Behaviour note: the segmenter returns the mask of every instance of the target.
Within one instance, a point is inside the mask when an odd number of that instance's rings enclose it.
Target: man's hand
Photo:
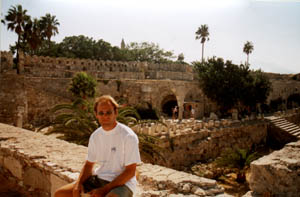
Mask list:
[[[73,197],[80,197],[81,192],[83,188],[82,184],[81,184],[78,182],[76,182],[73,189]]]

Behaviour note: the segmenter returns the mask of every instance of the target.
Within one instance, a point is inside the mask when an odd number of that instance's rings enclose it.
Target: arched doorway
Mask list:
[[[165,97],[164,98],[162,101],[161,106],[162,112],[163,114],[169,116],[167,117],[172,117],[172,108],[175,108],[173,107],[178,106],[177,100],[175,95],[169,95]]]

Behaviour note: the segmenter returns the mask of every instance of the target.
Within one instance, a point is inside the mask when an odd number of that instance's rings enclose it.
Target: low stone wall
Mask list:
[[[17,186],[22,187],[28,196],[33,196],[46,197],[53,196],[54,191],[59,187],[67,183],[73,182],[78,176],[86,157],[87,149],[86,147],[73,144],[57,139],[52,136],[48,136],[0,123],[0,173]],[[216,181],[199,177],[160,166],[148,164],[141,164],[138,168],[138,179],[139,183],[137,191],[136,197],[159,196],[212,196],[224,194],[224,189],[216,184]]]
[[[168,121],[164,121],[168,126],[157,125],[153,124],[149,126],[139,127],[134,127],[135,131],[156,136],[160,138],[158,145],[163,149],[159,153],[164,156],[164,160],[159,157],[155,158],[155,163],[178,170],[181,170],[197,161],[204,161],[218,157],[221,153],[229,148],[238,148],[249,149],[254,145],[266,142],[267,136],[267,127],[268,123],[262,119],[258,119],[256,120],[241,121],[225,120],[217,120],[215,121],[211,120],[207,122],[189,120],[185,120],[179,123],[171,123]]]
[[[300,191],[300,141],[287,144],[283,149],[276,151],[271,154],[263,157],[251,163],[251,176],[249,185],[252,192],[245,196],[262,196],[291,197],[299,197]]]

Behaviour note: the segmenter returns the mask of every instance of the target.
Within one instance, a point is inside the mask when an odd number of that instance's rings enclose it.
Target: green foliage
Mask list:
[[[51,37],[56,35],[57,33],[58,35],[58,27],[60,24],[56,18],[56,16],[52,16],[51,14],[47,13],[45,16],[41,17],[40,21],[41,25],[41,31],[42,37],[43,37],[47,38],[48,42],[48,48],[50,48],[51,44]]]
[[[167,63],[172,62],[173,57],[174,59],[173,52],[169,51],[167,51],[163,50],[165,49],[160,49],[159,45],[157,44],[144,42],[140,43],[135,42],[131,42],[130,44],[125,47],[128,51],[128,58],[133,61],[142,61],[158,63]]]
[[[16,62],[17,73],[19,73],[18,63],[19,59],[19,50],[22,49],[22,45],[21,44],[22,40],[24,40],[24,36],[25,28],[26,24],[30,21],[30,17],[31,16],[27,15],[27,11],[25,8],[24,11],[21,5],[17,5],[15,6],[11,6],[11,7],[8,11],[7,15],[5,17],[5,21],[2,22],[7,25],[7,29],[12,31],[16,33],[18,35],[18,39],[15,45],[16,53],[17,53]]]
[[[236,107],[242,104],[251,108],[251,109],[255,109],[256,103],[264,103],[271,90],[271,84],[269,80],[260,70],[251,72],[248,66],[242,65],[239,66],[234,64],[230,61],[223,62],[225,61],[221,58],[213,57],[204,62],[193,62],[194,68],[198,74],[200,86],[208,97],[209,98],[214,101],[220,106],[222,111],[225,112],[229,109]]]
[[[73,77],[70,85],[70,89],[69,89],[75,97],[86,98],[91,98],[95,97],[95,92],[96,92],[95,88],[97,83],[96,84],[96,80],[84,72],[78,72],[75,77]]]
[[[18,34],[18,39],[15,45],[10,46],[12,52],[17,54],[17,63],[18,61],[18,54],[20,49],[26,54],[32,54],[30,55],[36,54],[45,42],[42,42],[46,39],[48,39],[48,48],[50,48],[51,41],[50,43],[50,38],[58,33],[58,27],[59,23],[57,19],[49,14],[47,14],[39,19],[35,18],[32,21],[31,16],[27,15],[27,10],[23,9],[21,5],[17,5],[11,7],[8,12],[3,21],[4,24],[6,24],[8,29]]]
[[[135,108],[128,106],[124,106],[126,107],[121,107],[119,110],[117,120],[118,121],[126,125],[131,126],[136,125],[140,119],[140,115],[138,113],[135,109]]]
[[[218,158],[216,160],[217,165],[222,166],[224,166],[232,168],[244,169],[245,167],[250,165],[250,163],[260,157],[259,156],[257,153],[258,152],[251,152],[250,150],[242,149],[236,148],[238,149],[229,149],[226,151]]]
[[[76,100],[71,103],[57,105],[50,111],[54,114],[56,114],[54,120],[45,125],[43,125],[40,129],[44,128],[48,126],[54,127],[45,134],[49,134],[56,133],[63,134],[59,138],[64,140],[78,144],[87,146],[90,135],[99,127],[99,125],[93,112],[93,104],[86,100],[81,98],[77,98]]]

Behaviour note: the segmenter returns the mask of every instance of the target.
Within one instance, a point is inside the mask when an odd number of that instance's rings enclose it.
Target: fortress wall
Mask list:
[[[5,73],[0,74],[0,120],[1,122],[13,125],[17,125],[18,115],[21,116],[21,123],[19,126],[29,123],[35,125],[40,125],[51,118],[49,111],[55,105],[62,103],[67,103],[71,101],[72,97],[71,93],[68,90],[71,78],[50,77],[30,77],[26,75],[21,75]],[[161,102],[164,98],[159,96],[162,91],[169,90],[169,94],[179,95],[190,89],[199,89],[197,83],[189,83],[185,81],[155,80],[146,80],[120,79],[113,75],[109,76],[105,79],[97,79],[97,95],[110,94],[118,100],[121,99],[126,100],[128,104],[133,105],[144,102],[148,102],[155,108],[161,110]],[[121,77],[123,73],[119,73]],[[173,91],[170,89],[176,89]]]
[[[268,98],[268,102],[271,102],[269,101],[273,100],[277,99],[281,97],[283,100],[287,99],[290,95],[295,94],[300,94],[300,81],[294,80],[281,79],[277,80],[273,79],[271,80],[272,86],[272,90]]]
[[[24,56],[20,55],[20,68],[21,74],[17,75],[12,62],[13,57],[11,53],[7,52],[1,52],[0,82],[0,121],[5,123],[17,125],[17,121],[22,124],[29,123],[38,125],[46,119],[47,120],[49,109],[56,104],[71,101],[71,95],[67,90],[72,77],[79,71],[85,71],[97,79],[98,82],[97,87],[98,94],[110,94],[118,99],[124,99],[130,104],[134,105],[140,103],[147,102],[157,109],[161,110],[163,100],[169,95],[173,95],[176,99],[179,105],[183,105],[189,93],[198,102],[196,112],[196,118],[200,118],[214,110],[211,106],[212,102],[204,98],[205,96],[199,86],[197,81],[193,80],[194,75],[190,66],[179,64],[170,64],[170,65],[141,62],[124,62],[106,61],[86,60],[63,58],[57,58],[30,56]],[[280,75],[280,78],[269,74],[272,78],[273,90],[268,100],[275,99],[281,96],[286,99],[290,94],[300,91],[300,81],[290,80]],[[190,103],[194,100],[188,100]]]
[[[86,147],[70,143],[54,138],[54,136],[46,136],[42,134],[18,128],[0,123],[0,172],[9,182],[13,182],[16,187],[21,188],[26,196],[30,196],[49,197],[54,195],[54,191],[61,186],[72,182],[77,179],[86,158],[87,151]],[[157,196],[168,196],[173,193],[183,196],[215,196],[219,194],[224,194],[224,189],[216,184],[215,180],[208,179],[156,165],[146,164],[142,163],[137,168],[138,187],[135,197],[142,197],[149,196],[151,193]]]
[[[23,65],[20,66],[24,68],[24,75],[32,77],[51,77],[68,78],[72,78],[76,72],[83,71],[92,74],[95,78],[110,79],[161,79],[184,80],[190,81],[194,79],[193,74],[189,68],[188,70],[189,65],[179,64],[156,64],[144,62],[127,62],[109,61],[82,59],[61,58],[57,58],[36,56],[23,56],[21,55],[24,60]]]

